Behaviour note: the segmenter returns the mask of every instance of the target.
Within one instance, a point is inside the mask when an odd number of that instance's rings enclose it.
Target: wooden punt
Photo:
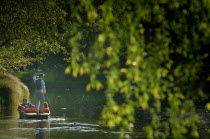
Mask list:
[[[47,113],[40,114],[34,113],[25,113],[24,111],[18,110],[19,111],[19,115],[20,119],[48,119],[50,115],[50,111]]]

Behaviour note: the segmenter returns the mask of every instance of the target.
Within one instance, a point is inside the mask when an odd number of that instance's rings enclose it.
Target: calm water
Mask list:
[[[97,124],[78,122],[72,122],[71,120],[62,118],[51,118],[48,120],[22,120],[18,119],[18,116],[15,116],[11,117],[6,117],[2,119],[0,119],[0,138],[41,138],[39,139],[46,138],[53,138],[57,139],[64,138],[78,138],[76,139],[89,138],[117,138],[118,133],[112,131],[106,130],[102,127],[101,127]],[[71,125],[76,125],[74,126]]]
[[[68,138],[84,139],[88,138],[95,139],[113,139],[119,137],[119,129],[110,129],[106,126],[102,126],[98,124],[100,118],[100,114],[104,106],[105,102],[105,98],[103,93],[97,92],[84,92],[80,90],[75,90],[73,91],[68,89],[60,90],[48,90],[48,101],[52,108],[53,112],[51,117],[47,120],[26,120],[20,119],[16,110],[13,113],[7,114],[4,113],[4,116],[0,116],[0,138],[15,138],[19,139],[32,138],[38,138],[42,139],[47,138],[55,139]],[[141,134],[137,132],[127,132],[126,135],[129,139],[130,137],[137,138],[141,137]],[[32,104],[36,104],[36,95],[32,92],[30,100]]]
[[[85,92],[81,90],[58,89],[56,90],[48,90],[48,101],[53,109],[52,110],[52,116],[47,120],[26,120],[20,119],[16,110],[13,111],[13,113],[1,113],[0,118],[0,138],[7,139],[7,138],[20,139],[33,138],[42,139],[46,138],[57,139],[67,138],[78,139],[89,139],[87,138],[96,139],[114,139],[119,137],[119,129],[110,129],[106,126],[99,125],[98,122],[100,119],[100,114],[105,104],[105,98],[103,93],[97,92]],[[198,111],[201,116],[201,121],[205,122],[208,124],[198,128],[201,134],[201,138],[208,138],[210,137],[207,131],[210,126],[210,122],[209,115],[210,117],[210,112],[202,109]],[[145,138],[145,133],[138,131],[132,132],[126,132],[126,138]],[[34,93],[32,91],[31,98],[31,103],[36,104],[36,98]]]

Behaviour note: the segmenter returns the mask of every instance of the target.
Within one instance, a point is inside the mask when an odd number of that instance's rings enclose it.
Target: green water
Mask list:
[[[15,117],[7,117],[7,119],[0,119],[0,138],[53,138],[57,139],[66,138],[76,138],[80,139],[85,138],[117,138],[118,133],[107,130],[101,127],[97,124],[86,123],[80,122],[70,122],[72,121],[68,119],[56,118],[51,118],[47,120],[19,120],[17,116],[13,116]],[[76,125],[74,126],[72,128],[72,125]]]
[[[103,93],[97,92],[85,92],[79,89],[75,90],[63,89],[56,89],[52,90],[48,90],[48,101],[50,105],[53,109],[51,111],[53,112],[51,117],[47,120],[27,120],[19,119],[17,111],[12,114],[4,114],[4,116],[0,116],[0,138],[16,138],[20,139],[31,138],[37,138],[41,139],[43,138],[60,139],[64,138],[87,139],[91,138],[92,139],[109,139],[119,138],[120,131],[118,128],[114,129],[110,129],[105,125],[103,126],[99,124],[100,114],[105,104],[105,98]],[[126,137],[138,138],[141,136],[139,132],[126,132]],[[30,99],[32,104],[36,104],[36,98],[35,93],[32,92]]]
[[[53,89],[48,91],[47,99],[49,103],[52,108],[52,116],[47,120],[29,120],[19,119],[17,111],[15,107],[12,113],[0,112],[0,139],[6,139],[10,138],[15,139],[31,139],[35,138],[40,139],[48,139],[46,138],[55,139],[69,138],[74,139],[115,139],[119,138],[120,131],[119,128],[110,129],[105,125],[101,125],[99,124],[101,112],[105,104],[105,97],[103,93],[99,92],[85,92],[81,89],[76,89],[72,90],[66,89]],[[210,134],[206,133],[210,126],[210,122],[209,115],[210,117],[210,112],[203,109],[201,109],[197,112],[201,115],[201,120],[207,124],[204,126],[200,126],[199,131],[201,135],[201,138],[209,138]],[[133,132],[126,132],[126,138],[146,138],[145,133],[138,129]],[[36,104],[36,97],[33,91],[30,98],[31,103]],[[150,118],[146,116],[143,116],[145,120],[141,120],[141,122],[147,122],[147,118]]]

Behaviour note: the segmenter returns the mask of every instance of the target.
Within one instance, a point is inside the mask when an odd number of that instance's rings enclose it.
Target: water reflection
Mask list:
[[[45,139],[43,138],[50,136],[45,133],[50,133],[48,132],[44,132],[44,131],[47,127],[49,130],[50,126],[50,122],[42,121],[38,122],[37,121],[36,128],[36,139]]]

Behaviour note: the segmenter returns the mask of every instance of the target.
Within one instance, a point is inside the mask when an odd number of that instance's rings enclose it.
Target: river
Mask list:
[[[120,131],[119,128],[110,129],[106,126],[99,125],[100,114],[105,104],[105,97],[103,93],[99,92],[85,92],[79,89],[72,90],[66,89],[55,89],[53,90],[48,90],[48,94],[46,99],[52,108],[52,116],[47,120],[33,120],[19,119],[18,113],[14,107],[15,111],[11,114],[3,113],[0,117],[0,138],[10,138],[25,139],[36,138],[41,139],[47,138],[56,139],[69,138],[84,139],[88,138],[95,139],[109,139],[119,138]],[[138,138],[141,136],[139,132],[126,132],[126,138]],[[31,93],[30,101],[32,104],[36,104],[36,97],[34,92]]]
[[[33,120],[19,119],[18,113],[16,109],[11,113],[2,112],[0,118],[0,138],[5,139],[9,138],[16,139],[31,139],[35,138],[39,139],[43,139],[47,138],[54,139],[70,138],[74,139],[89,139],[87,138],[96,139],[115,139],[119,138],[120,130],[119,128],[111,129],[104,125],[103,126],[99,124],[100,118],[100,114],[105,104],[105,97],[103,93],[99,92],[85,92],[81,89],[76,89],[72,90],[68,89],[53,89],[48,91],[47,98],[48,102],[52,108],[52,113],[51,117],[47,120]],[[207,125],[200,127],[201,138],[207,138],[210,136],[207,132],[210,126],[210,122],[209,118],[210,114],[209,111],[200,110],[200,114],[202,115],[201,120],[206,121]],[[125,132],[126,138],[145,138],[145,133],[137,130],[133,132]],[[36,104],[36,97],[33,91],[30,98],[31,104]]]

